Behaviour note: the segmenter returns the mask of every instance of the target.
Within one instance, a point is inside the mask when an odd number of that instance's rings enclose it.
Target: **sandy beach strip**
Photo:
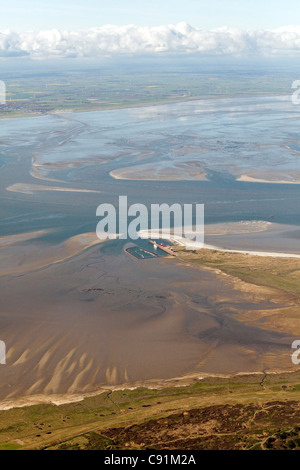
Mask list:
[[[231,249],[227,249],[220,247],[203,243],[195,242],[179,237],[169,237],[170,241],[171,241],[185,247],[190,250],[195,249],[195,250],[200,249],[204,249],[218,251],[223,252],[244,254],[248,255],[265,257],[282,258],[291,258],[300,259],[300,254],[292,253],[269,252],[265,251],[238,250]]]
[[[26,395],[14,398],[9,398],[5,399],[0,402],[0,411],[37,405],[50,404],[57,406],[72,403],[82,402],[85,398],[95,397],[105,393],[116,391],[135,390],[141,388],[145,388],[151,390],[161,390],[175,387],[180,388],[188,386],[198,381],[202,381],[206,379],[234,379],[238,377],[241,379],[251,376],[259,376],[263,375],[263,371],[250,372],[242,371],[235,374],[203,373],[193,373],[175,377],[170,379],[153,379],[131,383],[126,383],[118,385],[108,385],[110,386],[100,385],[96,390],[91,392],[58,394],[46,394]],[[295,372],[295,367],[288,370],[268,370],[268,376],[284,374],[291,374]]]
[[[88,190],[71,188],[67,188],[52,186],[47,186],[30,184],[20,183],[16,183],[14,184],[9,186],[5,189],[8,191],[16,192],[24,194],[34,194],[34,192],[39,191],[52,191],[65,192],[88,193],[100,193],[100,191],[94,190]]]
[[[237,181],[244,182],[261,183],[280,184],[300,184],[300,180],[269,180],[261,178],[253,177],[246,174],[244,174],[235,180]]]
[[[141,165],[133,167],[116,169],[110,172],[111,177],[118,180],[157,181],[191,181],[195,180],[202,181],[208,181],[206,173],[200,166],[196,168],[183,163],[167,167],[154,161],[153,165]]]
[[[291,258],[300,259],[300,254],[295,253],[273,252],[263,251],[241,250],[228,249],[204,243],[191,240],[188,238],[177,236],[173,234],[160,232],[160,231],[150,233],[146,230],[143,230],[138,233],[143,238],[159,238],[167,240],[175,244],[183,246],[188,250],[198,250],[202,249],[213,250],[222,252],[235,253],[257,256],[265,257],[284,258]]]

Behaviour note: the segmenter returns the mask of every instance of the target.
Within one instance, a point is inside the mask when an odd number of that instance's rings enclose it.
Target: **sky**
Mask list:
[[[204,56],[221,56],[300,57],[300,0],[126,0],[0,0],[0,58],[62,59],[69,58],[98,58],[121,54],[141,55],[158,54],[196,54]]]
[[[207,29],[212,29],[224,26],[240,29],[273,29],[286,25],[293,25],[300,22],[300,0],[143,0],[8,0],[0,0],[0,30],[12,29],[17,31],[50,29],[55,28],[73,30],[84,29],[111,24],[120,25],[133,24],[141,26],[157,26],[187,22],[196,28]]]

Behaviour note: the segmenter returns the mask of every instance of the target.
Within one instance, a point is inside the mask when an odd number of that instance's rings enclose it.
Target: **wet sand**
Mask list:
[[[117,386],[170,379],[191,374],[232,374],[244,371],[281,370],[291,368],[290,355],[291,335],[254,327],[239,321],[239,314],[264,307],[275,308],[281,304],[280,295],[274,301],[274,295],[267,292],[253,299],[253,295],[234,287],[228,278],[206,270],[193,269],[174,259],[137,260],[123,252],[117,256],[106,256],[95,246],[59,264],[53,264],[45,268],[29,270],[21,275],[1,277],[1,334],[7,345],[7,365],[0,368],[0,399],[15,399],[28,396],[68,395],[94,392],[102,387]]]
[[[234,224],[215,224],[205,226],[205,240],[208,245],[212,245],[212,249],[217,249],[249,253],[259,255],[257,256],[290,257],[299,258],[300,254],[300,232],[297,226],[289,224],[280,224],[268,221],[243,221],[242,223]]]
[[[170,239],[173,243],[183,246],[190,250],[203,248],[223,252],[241,253],[265,257],[286,258],[300,258],[300,231],[297,226],[272,223],[268,221],[262,221],[245,220],[240,222],[234,222],[205,225],[204,230],[204,242],[192,239],[195,236],[192,232],[185,231],[185,236],[190,235],[191,239],[179,235],[174,234],[174,229],[168,233],[143,230],[139,231],[140,237],[149,238],[155,234],[157,238],[161,237],[166,239]],[[196,227],[193,227],[194,232]]]
[[[110,174],[113,178],[118,179],[148,181],[174,181],[183,180],[187,181],[192,180],[207,181],[207,175],[203,168],[196,162],[188,162],[188,156],[172,163],[164,164],[157,162],[146,165],[141,164],[137,167],[123,168],[111,171]]]
[[[100,193],[100,191],[86,190],[83,189],[67,188],[53,186],[37,185],[31,184],[17,183],[6,187],[7,191],[17,192],[25,194],[33,194],[35,190],[36,191],[52,191],[65,192],[86,193]]]
[[[237,178],[237,181],[259,183],[288,184],[300,184],[300,182],[299,178],[296,179],[291,175],[285,179],[279,179],[279,180],[273,177],[274,178],[263,178],[255,177],[245,174],[244,174]]]
[[[71,258],[72,258],[93,246],[102,243],[102,240],[98,239],[95,233],[88,233],[75,236],[62,243],[56,245],[38,244],[34,244],[32,240],[42,235],[40,232],[36,233],[10,237],[9,236],[0,238],[1,259],[0,276],[19,276],[57,264],[62,263]],[[24,242],[31,240],[32,244],[24,245]]]

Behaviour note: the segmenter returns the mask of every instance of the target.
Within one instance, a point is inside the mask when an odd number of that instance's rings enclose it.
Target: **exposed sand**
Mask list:
[[[207,244],[202,244],[188,240],[178,237],[170,237],[170,241],[177,243],[190,249],[199,249],[203,248],[205,249],[231,253],[237,253],[249,255],[265,257],[284,258],[295,258],[300,259],[300,254],[285,253],[271,252],[263,251],[239,250],[227,249]]]
[[[0,248],[28,240],[34,239],[51,232],[54,230],[50,229],[48,230],[41,230],[33,232],[29,232],[25,233],[11,235],[0,237]]]
[[[7,187],[7,191],[17,192],[25,194],[34,194],[35,191],[53,191],[66,192],[87,193],[100,193],[100,191],[92,190],[77,189],[73,188],[67,188],[52,186],[47,186],[30,184],[20,183],[16,183]]]
[[[246,378],[257,375],[260,376],[264,373],[261,371],[255,372],[241,372],[232,375],[220,374],[211,374],[201,373],[189,374],[164,380],[151,380],[133,383],[126,383],[117,386],[99,387],[97,391],[88,393],[72,394],[54,394],[50,395],[40,394],[13,399],[5,399],[0,402],[0,410],[8,410],[14,408],[19,408],[41,404],[51,404],[57,406],[70,403],[75,403],[83,401],[86,398],[93,397],[113,391],[134,390],[142,387],[152,390],[158,390],[176,387],[184,387],[207,378],[225,379]],[[277,371],[268,370],[268,376],[277,376],[281,374],[291,374],[298,369],[292,368],[288,370],[275,370]]]
[[[240,233],[249,234],[263,232],[271,229],[275,225],[268,221],[257,220],[253,220],[249,221],[234,222],[211,224],[212,225],[205,224],[205,236],[221,236],[229,234],[229,235],[236,234],[242,234]]]
[[[127,168],[123,168],[111,171],[110,174],[114,179],[135,180],[156,181],[170,181],[191,180],[208,181],[206,173],[197,162],[188,162],[184,161],[182,162],[175,162],[169,163],[169,166],[164,163],[156,162],[152,164],[142,165]]]
[[[251,255],[256,256],[268,257],[281,258],[300,258],[300,255],[298,254],[282,253],[264,252],[245,250],[234,250],[226,249],[210,245],[205,244],[204,243],[203,248],[213,250],[232,253],[238,253]]]
[[[263,370],[287,370],[291,367],[290,354],[291,337],[246,325],[238,321],[238,314],[232,320],[230,307],[240,303],[246,311],[257,310],[260,302],[275,302],[274,294],[265,290],[256,300],[252,294],[233,287],[228,278],[204,269],[193,269],[179,260],[161,258],[144,261],[138,260],[123,253],[117,256],[102,256],[96,246],[86,251],[89,243],[100,243],[90,234],[80,237],[74,237],[62,246],[45,249],[45,258],[48,265],[42,270],[33,269],[41,265],[41,260],[35,261],[33,256],[13,272],[17,275],[2,277],[1,314],[1,338],[7,345],[6,365],[0,366],[0,400],[11,400],[15,404],[15,399],[37,397],[49,401],[63,395],[68,401],[71,397],[98,392],[111,387],[128,387],[146,383],[150,386],[179,377],[194,376],[200,377],[206,374],[229,375],[244,371],[255,372]],[[17,251],[16,258],[21,260],[17,248],[21,249],[17,243],[12,247]],[[273,308],[278,308],[281,300],[279,295]],[[37,248],[33,242],[35,254]]]
[[[161,231],[156,232],[154,231],[140,230],[139,235],[143,238],[160,238],[170,240],[172,243],[184,246],[189,250],[204,249],[233,253],[237,253],[246,254],[264,257],[287,258],[300,258],[300,254],[279,252],[260,251],[250,250],[237,250],[224,248],[209,244],[191,240],[188,238],[175,235],[171,232],[169,233],[165,233]],[[212,235],[234,233],[249,233],[265,231],[269,230],[273,224],[266,222],[256,224],[248,224],[248,225],[239,223],[237,224],[217,224],[213,226],[209,226],[208,231]]]
[[[300,184],[300,180],[298,179],[283,179],[279,180],[273,179],[266,179],[254,177],[246,174],[244,174],[237,178],[237,181],[247,182],[260,183],[264,183],[283,184]]]
[[[103,240],[98,239],[95,233],[88,233],[82,234],[72,237],[66,241],[57,245],[46,246],[42,244],[36,244],[24,245],[24,241],[36,238],[51,231],[40,231],[19,235],[8,236],[0,238],[1,259],[0,276],[13,275],[23,275],[31,271],[48,267],[55,264],[61,263],[81,253],[92,246],[102,243]]]
[[[233,305],[229,307],[232,311],[234,316],[238,315],[239,319],[251,326],[256,326],[263,329],[291,334],[298,339],[300,335],[299,310],[299,286],[300,260],[290,259],[286,257],[279,262],[275,258],[265,257],[258,259],[254,256],[225,252],[219,252],[215,250],[205,250],[193,251],[179,250],[178,257],[196,268],[201,266],[213,271],[225,277],[232,285],[233,289],[245,292],[258,301],[262,301],[269,297],[275,305],[271,308],[265,305],[253,310],[241,309],[239,305]],[[223,298],[224,303],[228,300]]]

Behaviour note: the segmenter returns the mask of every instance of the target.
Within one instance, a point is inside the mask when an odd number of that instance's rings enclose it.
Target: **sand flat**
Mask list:
[[[270,178],[270,179],[255,177],[254,177],[250,175],[244,174],[237,178],[237,181],[248,182],[258,183],[287,184],[300,184],[300,179],[296,179],[291,176],[290,178],[282,179],[276,179]]]
[[[2,244],[0,238],[0,250],[2,246],[0,254],[1,258],[0,276],[15,275],[23,275],[31,271],[45,268],[58,263],[62,263],[90,248],[103,242],[97,237],[95,233],[88,233],[82,234],[72,237],[66,241],[55,246],[45,246],[42,244],[33,244],[26,246],[23,242],[27,240],[36,238],[44,233],[36,233],[11,237],[3,237]]]
[[[16,183],[12,185],[11,185],[6,188],[8,192],[9,191],[17,192],[25,194],[32,194],[36,191],[52,191],[64,192],[87,193],[100,193],[100,191],[83,189],[69,188],[60,187],[29,184],[21,183]]]
[[[211,271],[191,268],[174,259],[137,260],[124,253],[114,257],[100,255],[99,247],[95,246],[59,263],[52,263],[41,271],[28,270],[20,277],[2,276],[3,291],[1,305],[2,338],[6,341],[8,353],[7,366],[0,368],[0,395],[2,399],[15,400],[27,395],[50,397],[95,392],[103,387],[130,385],[141,383],[149,384],[151,380],[162,381],[191,374],[230,374],[242,371],[257,372],[267,366],[273,370],[289,368],[291,336],[285,332],[269,331],[240,321],[238,314],[232,319],[232,309],[238,303],[245,312],[256,311],[261,303],[278,309],[283,298],[265,290],[255,299],[252,292],[243,291],[237,284],[234,289],[229,279]],[[71,242],[77,250],[80,241],[75,238]],[[88,241],[83,236],[81,246]]]

